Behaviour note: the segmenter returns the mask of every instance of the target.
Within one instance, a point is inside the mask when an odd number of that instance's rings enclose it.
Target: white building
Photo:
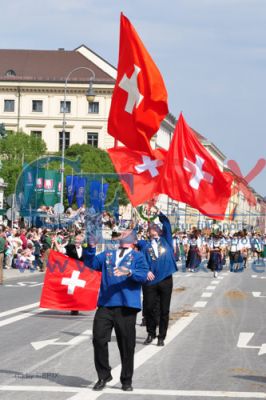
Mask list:
[[[0,121],[5,124],[6,130],[22,131],[30,135],[42,137],[46,144],[49,152],[55,152],[61,149],[62,143],[63,115],[64,88],[67,76],[70,75],[66,85],[66,148],[72,144],[77,143],[82,144],[86,143],[103,148],[112,147],[114,138],[107,134],[107,121],[116,74],[116,69],[83,45],[75,50],[69,52],[62,49],[55,51],[15,50],[0,50]],[[92,76],[91,69],[95,75],[93,86],[96,93],[95,102],[88,103],[85,95],[88,88],[88,83]]]

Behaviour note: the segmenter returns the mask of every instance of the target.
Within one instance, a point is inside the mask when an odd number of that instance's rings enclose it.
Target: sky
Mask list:
[[[0,49],[29,49],[54,50],[61,48],[72,50],[84,44],[116,67],[118,59],[120,12],[124,13],[134,26],[147,49],[160,70],[168,92],[169,110],[177,119],[182,110],[187,123],[216,145],[226,156],[227,160],[234,159],[245,177],[260,158],[266,158],[266,36],[266,0],[112,0],[19,0],[5,1],[1,0]],[[250,184],[261,196],[266,196],[266,167]]]

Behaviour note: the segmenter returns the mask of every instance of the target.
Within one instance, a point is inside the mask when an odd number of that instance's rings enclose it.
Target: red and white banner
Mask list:
[[[43,288],[40,301],[40,307],[43,308],[65,310],[81,310],[88,311],[96,309],[101,278],[101,273],[93,270],[87,267],[80,261],[73,259],[53,250],[50,250],[44,282]]]
[[[116,85],[114,89],[108,122],[108,133],[132,150],[136,150],[151,153],[150,139],[158,130],[162,121],[168,113],[167,94],[163,79],[158,69],[129,20],[121,13],[120,28],[120,39],[119,56]]]

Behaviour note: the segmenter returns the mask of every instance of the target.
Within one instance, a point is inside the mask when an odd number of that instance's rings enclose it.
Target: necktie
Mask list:
[[[120,258],[123,257],[124,254],[126,250],[126,248],[120,248],[119,258],[120,256]]]

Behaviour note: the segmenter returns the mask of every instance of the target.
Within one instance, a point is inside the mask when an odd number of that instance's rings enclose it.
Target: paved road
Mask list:
[[[134,391],[126,394],[119,389],[120,362],[115,337],[109,345],[113,380],[103,392],[94,392],[90,389],[97,378],[93,363],[93,351],[91,337],[92,322],[94,313],[82,313],[78,316],[72,316],[67,312],[48,311],[39,309],[38,304],[42,286],[43,274],[21,274],[6,280],[5,285],[0,288],[0,397],[6,400],[47,399],[63,400],[122,399],[195,399],[213,399],[220,398],[251,399],[266,398],[266,268],[250,266],[245,272],[233,274],[226,269],[214,280],[212,274],[203,270],[196,273],[178,272],[174,277],[174,290],[172,299],[170,327],[165,348],[158,347],[154,344],[146,347],[142,344],[146,336],[145,328],[140,326],[141,314],[138,319],[134,382]]]

